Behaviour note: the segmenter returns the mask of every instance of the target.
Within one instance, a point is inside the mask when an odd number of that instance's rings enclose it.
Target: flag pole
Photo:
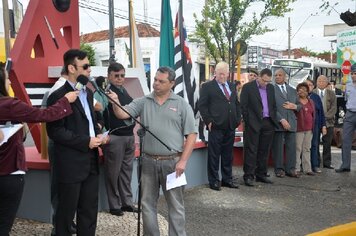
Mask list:
[[[109,61],[110,63],[116,61],[115,58],[115,46],[114,37],[115,39],[114,32],[114,5],[113,0],[109,0],[109,56],[110,54]]]
[[[133,35],[132,28],[133,24],[132,19],[133,19],[132,14],[132,0],[129,0],[129,31],[130,45],[130,49],[129,58],[130,66],[128,67],[133,68],[133,44],[132,39]]]

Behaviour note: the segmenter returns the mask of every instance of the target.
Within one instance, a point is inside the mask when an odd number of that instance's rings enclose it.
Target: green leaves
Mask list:
[[[247,41],[254,35],[261,35],[274,29],[269,28],[264,25],[265,22],[272,17],[282,17],[286,13],[290,11],[289,5],[296,0],[208,0],[202,11],[202,19],[199,19],[195,14],[196,31],[190,37],[191,40],[205,44],[209,55],[217,62],[221,60],[227,61],[233,69],[236,59],[235,57],[236,53],[235,42],[238,40]]]
[[[85,43],[80,43],[80,49],[86,52],[87,52],[88,58],[91,66],[95,66],[96,65],[95,58],[95,52],[93,46],[89,44]]]

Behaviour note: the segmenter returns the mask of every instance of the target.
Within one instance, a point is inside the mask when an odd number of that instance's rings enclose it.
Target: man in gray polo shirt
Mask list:
[[[342,159],[342,163],[339,169],[335,169],[336,173],[350,172],[351,166],[351,153],[353,136],[356,129],[356,63],[351,66],[351,75],[352,81],[346,84],[345,97],[346,101],[346,109],[347,109],[343,125]]]
[[[181,97],[175,94],[172,90],[175,83],[175,73],[170,67],[159,67],[156,73],[153,86],[154,91],[148,95],[134,100],[129,104],[124,107],[133,117],[140,117],[142,123],[153,133],[164,142],[172,150],[169,150],[158,141],[151,135],[147,132],[144,141],[144,156],[142,160],[142,174],[141,178],[142,190],[142,199],[143,225],[144,235],[159,235],[159,230],[157,216],[157,202],[161,185],[168,205],[169,217],[169,235],[185,236],[185,212],[183,198],[183,186],[166,191],[166,176],[175,171],[178,177],[183,173],[194,146],[196,140],[197,130],[192,109],[186,101]],[[130,116],[117,106],[113,106],[116,116],[121,119],[126,119]],[[114,100],[118,101],[117,95],[110,93],[110,95]],[[184,137],[186,141],[184,146]]]

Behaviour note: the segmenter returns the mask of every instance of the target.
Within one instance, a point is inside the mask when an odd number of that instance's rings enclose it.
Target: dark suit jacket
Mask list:
[[[230,83],[228,83],[229,87],[231,91],[230,100],[227,99],[220,88],[216,80],[212,80],[203,84],[200,92],[200,96],[198,104],[199,110],[202,117],[206,125],[212,122],[212,127],[216,129],[220,129],[225,130],[229,129],[231,130],[235,130],[239,124],[241,120],[241,114],[240,105],[237,98],[237,94],[234,86]]]
[[[97,168],[98,156],[98,150],[89,148],[90,137],[89,132],[89,121],[88,121],[81,103],[79,97],[71,105],[73,112],[71,115],[54,122],[47,123],[47,129],[48,135],[54,142],[54,148],[55,154],[54,166],[58,181],[62,183],[73,183],[82,181],[87,178],[91,170],[91,161],[95,160]],[[68,81],[60,88],[52,93],[48,99],[48,106],[54,103],[68,92],[74,90],[68,82]],[[87,97],[93,121],[95,132],[97,135],[99,132],[93,106],[93,93],[87,88]]]
[[[289,123],[291,127],[290,132],[296,132],[297,127],[297,123],[296,116],[294,110],[291,110],[283,108],[283,104],[288,101],[292,103],[297,104],[297,111],[301,110],[301,106],[298,101],[297,96],[296,90],[287,84],[285,84],[285,86],[287,93],[287,97],[285,97],[281,91],[280,87],[276,84],[274,85],[275,91],[276,107],[277,111],[277,115],[278,127],[275,131],[285,131],[280,122],[280,120],[285,119]]]
[[[262,100],[257,86],[257,82],[255,80],[245,84],[242,88],[240,99],[243,120],[244,120],[245,127],[248,127],[258,132],[262,126],[263,114],[263,109]],[[268,101],[269,113],[270,117],[277,129],[278,123],[276,116],[276,103],[275,98],[274,87],[272,84],[268,84],[266,90],[267,88],[267,97]]]

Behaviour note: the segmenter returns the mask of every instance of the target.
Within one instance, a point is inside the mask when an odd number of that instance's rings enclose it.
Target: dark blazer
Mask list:
[[[71,104],[73,112],[71,115],[54,122],[47,123],[47,129],[48,135],[54,142],[54,150],[56,154],[55,156],[54,167],[57,174],[58,182],[65,183],[73,183],[82,181],[87,178],[90,172],[91,161],[95,161],[97,167],[98,157],[98,150],[89,148],[90,137],[89,132],[89,123],[85,114],[85,112],[78,97],[75,102]],[[51,94],[48,99],[48,106],[54,103],[68,92],[73,90],[72,86],[67,81],[63,86]],[[99,128],[97,124],[93,106],[93,94],[91,90],[87,88],[87,98],[93,121],[95,133],[99,134]]]
[[[280,122],[279,121],[283,119],[285,119],[289,123],[291,127],[289,131],[292,132],[296,132],[297,127],[297,123],[296,116],[294,110],[291,110],[283,108],[283,104],[288,101],[292,103],[297,104],[297,111],[301,110],[301,106],[298,101],[297,96],[296,90],[287,84],[284,84],[286,88],[287,93],[287,97],[285,97],[281,91],[280,87],[276,84],[274,85],[275,91],[276,107],[277,111],[277,115],[278,127],[275,131],[285,131]]]
[[[257,86],[257,82],[255,80],[245,84],[242,88],[240,99],[243,120],[245,125],[258,132],[262,126],[263,114],[263,109],[262,100]],[[267,93],[269,112],[270,117],[277,129],[278,123],[276,116],[276,103],[275,98],[274,87],[272,84],[268,84],[266,90],[267,88]]]
[[[217,129],[228,130],[226,129],[234,130],[239,124],[241,120],[241,112],[240,105],[237,98],[237,94],[234,85],[228,82],[229,87],[231,91],[230,100],[227,99],[220,88],[216,80],[214,79],[203,84],[200,90],[200,96],[198,106],[200,113],[206,125],[212,123],[213,128]]]

